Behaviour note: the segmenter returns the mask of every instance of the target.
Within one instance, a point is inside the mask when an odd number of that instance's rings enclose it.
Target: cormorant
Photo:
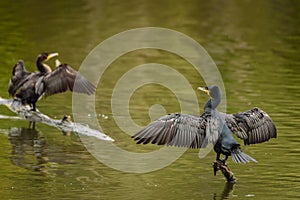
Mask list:
[[[139,132],[132,136],[139,143],[145,144],[149,143],[163,145],[192,148],[204,148],[208,143],[212,143],[214,146],[214,150],[217,154],[216,161],[220,161],[225,164],[228,156],[232,156],[234,162],[239,163],[256,162],[256,160],[248,155],[242,152],[239,143],[238,144],[231,133],[235,133],[237,137],[244,140],[244,144],[248,145],[267,141],[271,138],[276,138],[276,128],[273,122],[267,113],[256,107],[247,111],[234,114],[226,114],[217,111],[217,107],[221,101],[221,94],[219,88],[216,86],[209,86],[204,88],[198,87],[199,90],[203,91],[210,96],[204,107],[204,113],[199,116],[194,116],[185,114],[175,113],[166,115],[152,122]],[[224,159],[219,158],[221,154],[225,155]]]
[[[32,106],[32,110],[36,111],[36,102],[44,95],[48,96],[51,95],[69,90],[74,92],[83,93],[90,95],[94,93],[96,89],[94,85],[87,80],[86,78],[79,74],[67,64],[61,64],[53,70],[47,65],[44,62],[55,56],[58,56],[58,53],[40,53],[37,58],[36,63],[38,71],[30,73],[25,69],[24,62],[21,60],[18,61],[13,68],[12,75],[9,84],[8,90],[9,94],[21,100],[24,105],[29,104]],[[76,78],[76,87],[74,87],[75,80]]]

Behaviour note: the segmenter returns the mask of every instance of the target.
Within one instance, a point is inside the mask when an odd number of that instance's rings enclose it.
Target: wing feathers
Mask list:
[[[13,96],[14,96],[17,91],[28,79],[31,73],[27,72],[25,68],[24,63],[22,60],[20,60],[14,65],[11,78],[9,83],[8,90],[9,94]]]
[[[264,142],[267,141],[272,138],[276,138],[277,137],[277,133],[276,128],[272,120],[267,113],[262,110],[258,108],[253,108],[253,109],[243,112],[234,114],[226,115],[225,119],[228,126],[231,130],[233,132],[240,138],[244,140],[244,142],[246,145]]]
[[[153,144],[174,146],[183,147],[200,148],[205,140],[205,136],[206,132],[205,130],[206,124],[205,126],[206,121],[204,117],[196,117],[194,116],[175,113],[176,114],[170,114],[162,117],[155,121],[154,121],[133,136],[132,137],[136,140],[138,144],[146,144],[151,142]]]
[[[91,83],[84,77],[76,72],[76,71],[66,64],[62,64],[59,66],[52,72],[45,77],[44,80],[46,91],[45,90],[46,95],[51,95],[67,91],[68,89],[71,91],[80,93],[84,93],[90,95],[94,93],[96,89],[94,85]]]

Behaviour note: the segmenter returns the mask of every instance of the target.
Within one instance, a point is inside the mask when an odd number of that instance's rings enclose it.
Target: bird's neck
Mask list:
[[[221,98],[211,98],[211,105],[212,109],[216,109],[219,104],[220,104],[221,100]]]
[[[205,113],[209,113],[213,110],[215,110],[220,103],[221,102],[221,98],[210,98],[206,103],[204,107],[204,111]]]
[[[38,70],[43,73],[51,73],[52,71],[52,70],[49,66],[44,63],[37,61],[37,64],[36,62]]]

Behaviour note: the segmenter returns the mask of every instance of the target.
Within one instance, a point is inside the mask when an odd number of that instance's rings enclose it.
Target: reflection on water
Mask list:
[[[46,153],[44,151],[46,142],[44,138],[40,137],[38,130],[27,128],[17,128],[15,127],[8,130],[8,138],[12,146],[12,150],[10,158],[13,163],[18,166],[28,169],[33,169],[37,171],[41,171],[45,167],[44,164],[46,164],[48,160]]]
[[[234,183],[232,183],[226,182],[224,188],[224,189],[221,195],[219,197],[215,192],[214,197],[213,199],[215,200],[219,199],[223,200],[224,199],[228,199],[234,188]]]

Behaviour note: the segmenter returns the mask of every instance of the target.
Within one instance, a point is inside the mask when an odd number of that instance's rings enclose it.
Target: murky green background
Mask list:
[[[222,75],[226,89],[227,101],[227,109],[229,113],[247,110],[257,106],[268,112],[276,124],[278,131],[278,138],[266,143],[245,147],[244,151],[259,161],[257,164],[238,165],[229,160],[229,164],[239,181],[231,188],[226,185],[222,175],[213,176],[212,163],[216,157],[213,152],[203,159],[198,159],[198,150],[189,150],[177,161],[160,170],[144,174],[125,173],[109,168],[90,155],[77,135],[66,136],[54,128],[38,123],[36,131],[27,130],[28,122],[10,119],[0,119],[0,199],[191,199],[300,199],[300,177],[299,172],[300,160],[299,133],[300,53],[300,2],[295,0],[277,1],[105,1],[0,1],[0,96],[8,99],[7,86],[13,65],[21,58],[25,61],[27,69],[31,71],[35,70],[35,59],[38,53],[45,51],[61,53],[59,59],[78,69],[82,61],[96,45],[113,35],[126,30],[139,27],[154,26],[168,28],[184,33],[199,42],[208,52],[216,63]],[[154,150],[156,146],[137,147],[130,137],[118,128],[113,117],[110,104],[111,92],[118,79],[129,69],[140,64],[152,62],[163,63],[174,67],[185,75],[193,88],[204,84],[203,80],[192,70],[190,64],[175,55],[155,50],[140,50],[121,57],[112,64],[101,83],[103,90],[96,92],[96,112],[107,115],[108,119],[98,118],[104,132],[116,140],[115,144],[122,148],[132,151]],[[137,124],[146,125],[149,121],[148,111],[151,105],[162,104],[168,113],[181,110],[173,93],[158,85],[148,85],[137,90],[133,95],[130,102],[130,113]],[[38,103],[39,110],[53,118],[60,118],[65,114],[72,114],[72,93],[64,93],[44,99]],[[6,107],[0,107],[0,115],[14,115]],[[208,98],[199,93],[197,98],[202,106]]]

